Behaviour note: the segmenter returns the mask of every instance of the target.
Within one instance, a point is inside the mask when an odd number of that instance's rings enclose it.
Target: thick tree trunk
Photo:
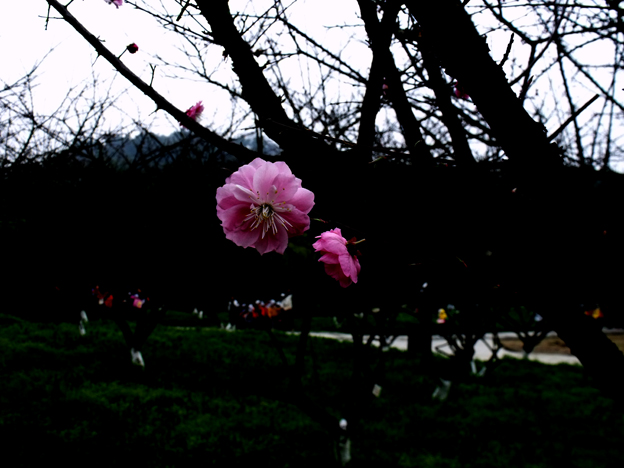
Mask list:
[[[441,0],[429,2],[410,0],[405,3],[419,24],[420,44],[436,56],[447,72],[461,83],[489,125],[493,134],[512,164],[512,175],[518,183],[519,204],[506,207],[519,213],[518,231],[513,237],[514,245],[507,246],[507,270],[516,269],[514,287],[520,289],[520,294],[531,297],[536,305],[548,305],[541,312],[580,360],[588,373],[605,393],[624,403],[624,396],[617,376],[624,371],[624,356],[599,329],[587,325],[585,317],[571,313],[583,292],[592,288],[578,276],[588,277],[582,267],[601,269],[600,260],[594,257],[597,243],[601,242],[602,225],[609,222],[596,216],[597,200],[591,176],[571,175],[562,166],[559,148],[548,141],[544,127],[530,117],[510,87],[502,69],[491,57],[484,37],[480,36],[459,0]],[[614,216],[607,209],[603,214]]]

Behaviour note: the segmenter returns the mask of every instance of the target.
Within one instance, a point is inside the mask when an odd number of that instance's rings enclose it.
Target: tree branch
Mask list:
[[[521,102],[510,87],[502,69],[491,57],[485,39],[480,36],[470,18],[457,0],[441,0],[434,2],[420,2],[409,0],[405,2],[421,28],[422,44],[435,52],[446,72],[458,80],[466,90],[491,129],[496,138],[508,157],[517,167],[521,167],[528,173],[538,165],[543,169],[561,166],[558,147],[549,145],[543,125],[534,121],[523,107]],[[462,47],[457,47],[460,40]],[[545,174],[550,171],[541,171]]]
[[[370,155],[375,139],[376,131],[375,122],[380,106],[383,81],[388,62],[389,49],[395,26],[400,4],[396,1],[389,1],[384,3],[384,14],[380,25],[378,21],[375,4],[369,0],[358,0],[358,2],[373,53],[373,57],[365,94],[362,102],[360,124],[358,136],[358,150],[365,155]]]
[[[244,40],[234,23],[227,0],[197,0],[196,2],[202,14],[210,24],[215,41],[224,47],[232,61],[234,70],[238,77],[242,87],[242,96],[258,116],[261,125],[268,135],[284,149],[296,149],[301,147],[302,143],[310,144],[317,148],[327,149],[326,145],[315,138],[311,138],[304,128],[289,119],[281,104],[281,100],[275,93],[268,82],[256,60],[250,45]]]
[[[242,146],[232,142],[207,129],[197,122],[189,117],[137,76],[128,68],[92,34],[62,5],[57,0],[45,0],[60,13],[64,20],[70,24],[84,39],[91,44],[99,55],[103,57],[123,76],[147,96],[153,100],[157,108],[165,111],[191,131],[208,142],[244,161],[252,161],[258,154]]]

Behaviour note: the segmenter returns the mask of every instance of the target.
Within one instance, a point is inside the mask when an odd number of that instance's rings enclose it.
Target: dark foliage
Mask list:
[[[74,326],[29,323],[4,315],[0,330],[1,380],[0,431],[5,445],[12,448],[12,466],[29,466],[60,458],[66,466],[140,463],[155,466],[187,466],[191,464],[241,466],[262,462],[271,466],[334,466],[333,441],[324,430],[289,403],[286,383],[279,359],[265,333],[254,331],[227,333],[214,330],[182,330],[160,327],[145,346],[146,370],[131,366],[120,333],[109,323],[92,324],[87,335],[81,338]],[[434,380],[418,372],[418,362],[401,352],[390,351],[380,397],[367,400],[351,433],[355,456],[351,466],[439,466],[470,467],[528,466],[615,467],[624,463],[622,447],[622,415],[586,381],[580,368],[506,360],[486,379],[474,378],[453,388],[449,399],[443,403],[431,401]],[[353,403],[350,373],[352,345],[313,339],[314,356],[307,359],[304,386],[315,402],[339,418]],[[289,360],[293,359],[296,339],[279,334]]]

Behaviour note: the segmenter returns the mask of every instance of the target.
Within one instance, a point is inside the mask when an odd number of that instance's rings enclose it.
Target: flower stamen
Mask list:
[[[288,245],[288,239],[301,234],[309,228],[309,212],[314,204],[314,193],[301,187],[301,181],[294,176],[284,161],[274,163],[265,161],[257,157],[255,160],[244,166],[227,178],[224,186],[217,189],[217,214],[222,224],[226,237],[241,247],[254,247],[261,255],[273,251],[283,254]]]
[[[262,226],[262,234],[261,238],[264,238],[269,229],[275,235],[278,229],[277,223],[281,224],[288,232],[288,226],[292,227],[292,224],[290,223],[276,212],[272,204],[266,203],[258,206],[251,205],[250,212],[245,218],[244,222],[252,220],[251,231],[261,226]]]

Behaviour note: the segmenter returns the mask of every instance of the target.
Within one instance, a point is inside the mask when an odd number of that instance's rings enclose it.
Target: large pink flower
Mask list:
[[[320,239],[312,245],[315,250],[323,253],[319,261],[324,262],[325,271],[330,276],[338,281],[344,289],[352,283],[357,283],[358,277],[361,267],[357,255],[349,253],[347,245],[353,241],[348,241],[343,237],[339,228],[335,228],[316,237]]]
[[[288,238],[299,235],[310,228],[310,220],[308,215],[314,204],[314,193],[301,187],[301,180],[295,177],[285,162],[268,162],[257,158],[249,164],[243,166],[226,180],[225,185],[217,190],[217,212],[227,238],[240,246],[256,248],[260,254],[273,251],[283,254],[288,244]]]

